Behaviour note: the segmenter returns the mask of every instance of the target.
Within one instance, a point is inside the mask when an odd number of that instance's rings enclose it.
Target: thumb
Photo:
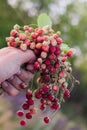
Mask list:
[[[20,64],[23,64],[27,62],[32,63],[33,63],[33,62],[35,59],[35,55],[33,51],[29,50],[23,51],[19,50],[18,53],[19,60]]]

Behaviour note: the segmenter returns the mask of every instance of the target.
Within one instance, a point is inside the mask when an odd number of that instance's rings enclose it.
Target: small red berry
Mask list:
[[[40,68],[40,64],[37,62],[35,62],[34,65],[34,69],[38,71]]]
[[[48,124],[50,120],[50,118],[48,117],[44,117],[44,122]]]
[[[66,89],[64,95],[66,99],[70,98],[70,93],[68,89]]]
[[[30,41],[27,39],[23,42],[28,46],[30,45]]]
[[[17,114],[20,118],[21,117],[24,115],[24,112],[20,110],[17,112]]]
[[[50,46],[50,50],[49,48],[50,52],[50,53],[54,53],[56,51],[56,47],[54,46]]]
[[[45,107],[44,105],[41,105],[40,108],[42,111],[46,108]]]
[[[52,94],[49,94],[48,96],[48,100],[53,101],[54,97]]]
[[[32,98],[32,91],[30,90],[29,89],[26,93],[26,98],[28,99]]]
[[[45,92],[45,93],[49,91],[49,87],[47,85],[43,85],[42,88],[43,92]]]
[[[32,117],[31,113],[27,112],[26,115],[27,120],[28,119],[32,119]]]
[[[21,120],[20,123],[21,126],[26,126],[26,121],[25,120]]]
[[[68,57],[72,57],[73,56],[73,52],[72,51],[68,51],[67,54]]]
[[[34,105],[34,100],[30,99],[28,99],[27,102],[29,105]]]
[[[22,107],[24,110],[28,110],[29,108],[29,104],[25,103],[22,105]]]
[[[35,92],[35,96],[38,100],[39,99],[41,98],[41,94],[37,92]]]

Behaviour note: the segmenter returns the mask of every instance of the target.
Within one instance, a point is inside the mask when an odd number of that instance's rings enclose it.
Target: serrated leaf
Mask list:
[[[67,44],[63,43],[62,43],[60,47],[62,51],[67,52],[70,48]]]
[[[40,28],[41,28],[48,25],[50,28],[52,26],[52,22],[50,18],[47,14],[43,13],[41,14],[40,14],[37,20],[38,26]]]

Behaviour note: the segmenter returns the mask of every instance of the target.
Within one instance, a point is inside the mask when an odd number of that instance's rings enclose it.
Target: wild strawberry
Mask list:
[[[30,114],[36,114],[37,110],[35,107],[28,109],[30,110]]]
[[[20,110],[18,112],[17,110],[17,114],[20,118],[21,117],[24,115],[24,112]]]
[[[59,87],[55,85],[53,87],[53,91],[56,92],[60,91],[59,90]]]
[[[29,99],[25,102],[28,102],[26,103],[30,105],[28,106],[33,105],[34,105],[34,100],[30,99]]]
[[[47,53],[43,51],[41,53],[41,57],[44,58],[48,57],[47,56]]]
[[[41,49],[46,52],[50,51],[49,50],[49,46],[47,45],[42,45],[42,48]]]
[[[45,92],[45,93],[49,91],[49,86],[45,85],[43,85],[42,88],[43,92]]]
[[[38,35],[42,35],[44,31],[42,30],[44,29],[38,29],[37,28],[36,33],[38,33]]]
[[[54,46],[50,46],[49,51],[50,49],[50,53],[54,53],[56,51],[56,47]]]
[[[46,59],[45,62],[46,65],[50,65],[51,63],[49,59]]]
[[[45,107],[44,105],[41,105],[40,108],[42,111],[46,108]]]
[[[41,94],[39,92],[35,92],[35,96],[38,100],[39,99],[41,98]]]
[[[72,57],[73,56],[73,52],[72,51],[68,51],[67,54],[68,57]]]
[[[47,125],[49,123],[50,119],[49,117],[44,117],[44,121]]]
[[[43,37],[42,36],[38,36],[37,38],[37,42],[42,43],[43,41]]]
[[[65,77],[66,77],[66,73],[64,71],[60,71],[59,73],[59,77],[62,77],[60,78]]]
[[[48,96],[48,100],[53,101],[54,97],[52,94],[49,94]]]
[[[28,46],[30,45],[30,40],[27,39],[23,42]]]
[[[66,89],[64,93],[64,95],[66,99],[70,98],[70,93],[68,89]]]
[[[26,126],[26,121],[25,120],[21,120],[20,123],[21,126]]]
[[[46,69],[46,64],[42,64],[41,67],[42,69]]]
[[[26,98],[28,99],[32,98],[32,91],[28,90],[26,93]]]
[[[35,49],[35,42],[31,42],[30,45],[30,49]]]
[[[27,45],[22,43],[21,42],[20,48],[21,50],[26,51],[27,49]]]
[[[58,45],[62,44],[63,40],[60,38],[55,39],[57,40]]]
[[[34,65],[34,69],[38,71],[39,69],[40,71],[40,64],[37,62],[35,62]]]
[[[16,37],[18,33],[17,31],[13,29],[10,33],[10,36]]]
[[[24,110],[28,110],[29,108],[29,104],[25,103],[22,105],[22,107]]]
[[[27,37],[26,36],[24,33],[20,33],[19,35],[19,39],[24,41]]]
[[[41,49],[42,45],[41,43],[37,43],[36,46],[37,49]]]
[[[32,119],[32,116],[30,112],[27,112],[26,115],[27,120],[28,119]]]

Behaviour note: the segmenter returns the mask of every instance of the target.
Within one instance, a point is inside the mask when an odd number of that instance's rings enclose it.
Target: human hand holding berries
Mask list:
[[[35,59],[35,55],[34,54],[31,50],[26,50],[28,51],[24,52],[18,49],[11,47],[7,47],[0,50],[0,52],[1,59],[0,60],[0,82],[4,91],[8,93],[10,95],[14,96],[18,94],[20,89],[21,89],[22,86],[23,88],[23,83],[25,83],[32,79],[34,75],[35,74],[31,73],[33,71],[33,67],[32,64]],[[22,65],[27,62],[28,63],[26,67],[26,70],[21,68],[21,64]]]

